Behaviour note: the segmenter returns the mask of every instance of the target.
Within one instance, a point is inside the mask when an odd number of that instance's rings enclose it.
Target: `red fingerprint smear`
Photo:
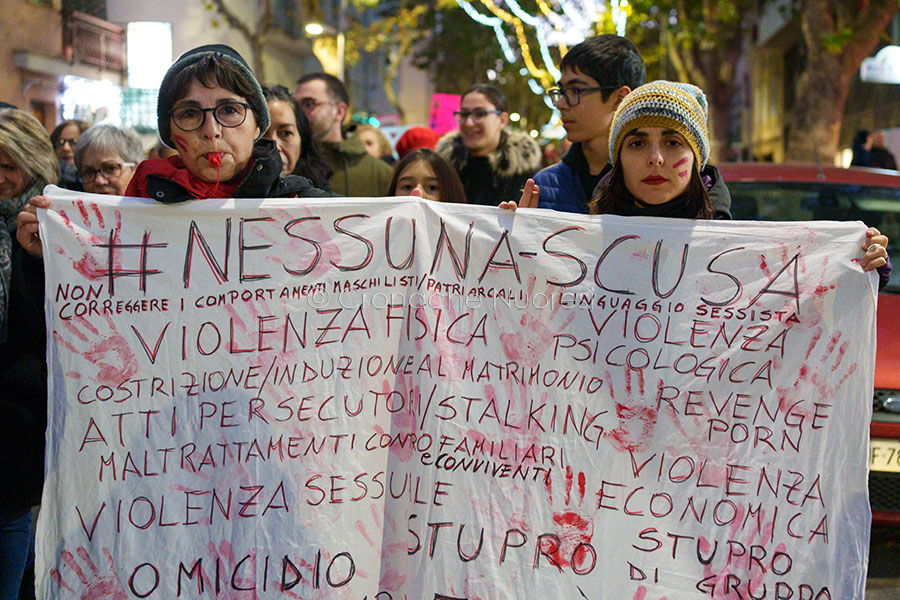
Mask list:
[[[172,138],[179,150],[183,151],[187,151],[187,142],[182,136],[178,135],[173,135]]]
[[[844,357],[846,354],[848,347],[846,342],[839,347],[838,353],[838,357],[835,363],[832,367],[832,372],[836,371],[839,367],[842,362]]]
[[[819,298],[823,298],[829,291],[835,289],[835,285],[833,284],[829,286],[820,285],[816,287],[814,291],[814,295]]]
[[[807,360],[808,360],[813,350],[817,344],[820,339],[822,334],[822,328],[817,328],[813,333],[805,358]]]
[[[105,227],[105,222],[97,204],[95,203],[91,203],[91,207],[93,211],[97,218],[99,227]]]
[[[840,339],[842,332],[838,332],[837,334],[831,337],[826,347],[826,355],[831,355]]]
[[[550,554],[555,562],[562,567],[569,566],[573,556],[580,563],[574,566],[581,569],[590,558],[589,553],[583,552],[576,553],[575,549],[581,544],[589,544],[593,534],[593,523],[587,518],[575,512],[564,512],[554,514],[552,519],[561,529],[558,535],[561,544],[555,553]]]
[[[578,486],[580,498],[584,498],[586,490],[586,480],[584,472],[579,472],[578,477]]]
[[[96,279],[100,278],[97,268],[96,260],[91,255],[84,255],[80,260],[73,262],[73,268],[81,275],[88,279]]]
[[[760,268],[764,273],[767,277],[771,277],[771,274],[768,267],[767,262],[764,255],[760,255]]]
[[[374,544],[367,532],[363,523],[358,519],[355,524],[355,527],[369,544],[369,545],[374,547]]]
[[[83,221],[86,225],[90,222],[88,213],[84,203],[82,200],[77,200],[76,205],[81,215]]]
[[[618,452],[625,452],[640,449],[649,441],[653,434],[657,419],[657,412],[654,408],[643,406],[629,407],[616,402],[616,412],[620,424],[616,429],[609,431],[607,435],[612,439],[613,445]]]

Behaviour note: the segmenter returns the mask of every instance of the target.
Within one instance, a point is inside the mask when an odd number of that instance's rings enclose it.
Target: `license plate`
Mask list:
[[[900,441],[895,440],[873,439],[870,442],[870,470],[874,471],[891,472],[900,473]]]

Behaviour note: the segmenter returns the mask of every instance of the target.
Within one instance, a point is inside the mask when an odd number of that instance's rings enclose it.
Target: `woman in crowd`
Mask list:
[[[460,110],[455,113],[460,130],[445,135],[436,145],[436,151],[453,165],[462,181],[469,204],[496,206],[500,202],[518,200],[523,186],[541,167],[541,151],[539,145],[527,134],[507,128],[509,117],[507,101],[500,90],[488,84],[477,84],[462,95]]]
[[[43,301],[43,270],[40,262],[27,255],[16,240],[16,216],[30,198],[40,193],[47,183],[56,183],[59,176],[59,163],[50,139],[41,123],[24,111],[3,108],[0,112],[0,212],[3,222],[0,228],[0,440],[0,481],[4,482],[0,496],[0,600],[17,599],[31,537],[31,507],[39,503],[43,478],[44,432],[46,425],[46,376]]]
[[[710,149],[707,130],[707,108],[705,96],[699,88],[690,84],[656,81],[637,88],[623,100],[613,118],[609,140],[611,171],[596,187],[590,206],[591,214],[614,214],[628,216],[659,216],[696,219],[712,219],[715,215],[707,190],[700,177],[700,172],[708,159]]]
[[[662,81],[655,81],[639,87],[622,100],[613,117],[609,140],[609,153],[612,169],[597,185],[590,206],[590,214],[698,219],[712,219],[718,217],[700,174],[709,157],[710,147],[707,127],[708,119],[706,98],[702,90],[690,84]],[[866,251],[859,263],[867,271],[878,269],[882,283],[886,283],[891,271],[886,248],[888,239],[875,228],[869,228],[862,249]],[[519,203],[520,207],[537,207],[537,197]],[[502,208],[515,208],[515,203],[506,203]]]
[[[166,146],[160,139],[148,152],[147,158],[168,158],[177,154],[175,150]]]
[[[261,87],[243,58],[233,49],[224,45],[207,45],[188,51],[170,67],[161,84],[157,108],[159,137],[168,146],[176,148],[178,155],[165,159],[148,159],[139,164],[125,192],[126,196],[151,198],[161,202],[172,203],[208,198],[323,197],[332,195],[312,185],[307,179],[293,175],[282,177],[282,165],[275,142],[261,137],[269,125],[269,112]],[[47,208],[50,202],[44,197],[31,198],[29,206],[19,216],[17,237],[26,250],[37,255],[42,255],[35,208]]]
[[[429,149],[418,149],[409,153],[395,165],[393,176],[390,184],[388,196],[419,196],[432,201],[460,203],[466,203],[466,198],[462,183],[452,166],[448,162],[435,152]]]
[[[82,190],[77,174],[74,156],[75,148],[80,137],[90,126],[87,122],[80,120],[67,120],[58,124],[49,135],[59,162],[61,174],[58,184],[68,189]]]
[[[307,177],[317,188],[329,190],[328,182],[334,170],[321,154],[307,119],[296,100],[284,86],[263,86],[263,93],[266,99],[270,115],[270,125],[263,137],[275,141],[282,164],[282,177],[291,174]]]
[[[78,168],[78,175],[86,192],[98,194],[124,195],[137,164],[141,162],[143,155],[142,145],[139,137],[132,130],[120,128],[110,124],[100,124],[92,127],[82,134],[75,150],[75,161]]]
[[[385,135],[377,128],[369,124],[362,123],[355,126],[355,130],[359,135],[368,153],[375,158],[379,158],[390,164],[394,164],[393,152],[390,143]]]

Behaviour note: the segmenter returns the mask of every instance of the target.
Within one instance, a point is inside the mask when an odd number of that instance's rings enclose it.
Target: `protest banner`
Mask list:
[[[511,211],[399,199],[210,200],[174,205],[51,190],[51,209],[40,215],[45,261],[50,383],[47,481],[39,526],[37,570],[40,598],[522,599],[863,598],[870,523],[866,461],[874,366],[875,278],[857,265],[865,229],[861,223],[742,223],[579,216],[532,210]]]

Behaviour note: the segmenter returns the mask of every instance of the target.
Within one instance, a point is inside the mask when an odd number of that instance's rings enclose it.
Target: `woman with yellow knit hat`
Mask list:
[[[709,158],[709,143],[707,125],[707,101],[701,89],[689,84],[665,81],[654,81],[637,88],[623,99],[613,116],[609,141],[609,154],[613,169],[597,186],[590,207],[591,214],[612,214],[624,216],[649,216],[697,219],[717,218],[700,173]],[[883,280],[890,269],[886,253],[887,238],[874,228],[869,228],[860,265],[867,271],[878,268]]]
[[[707,104],[703,92],[694,85],[664,81],[655,81],[639,87],[623,99],[613,118],[609,141],[610,160],[613,168],[595,190],[590,210],[594,214],[615,214],[627,216],[660,216],[680,218],[713,218],[715,214],[700,172],[710,156],[707,126]]]

